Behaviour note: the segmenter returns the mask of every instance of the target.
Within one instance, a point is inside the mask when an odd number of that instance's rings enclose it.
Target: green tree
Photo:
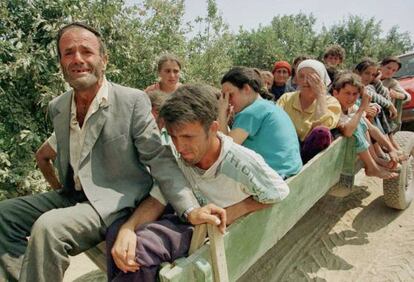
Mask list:
[[[347,65],[351,66],[366,55],[378,59],[391,54],[400,54],[412,49],[413,45],[408,34],[399,32],[398,27],[393,27],[384,36],[381,30],[381,23],[372,18],[367,20],[353,15],[341,23],[324,29],[318,34],[314,27],[316,20],[314,16],[301,13],[275,17],[270,24],[250,31],[241,29],[236,35],[230,32],[214,0],[207,0],[207,15],[185,25],[183,21],[185,0],[143,0],[132,6],[126,6],[124,0],[2,0],[0,4],[0,199],[41,191],[47,187],[40,173],[35,167],[34,152],[50,134],[51,127],[47,119],[47,103],[68,88],[59,71],[55,38],[60,27],[72,21],[85,21],[100,30],[108,46],[110,63],[106,74],[109,80],[142,89],[156,80],[156,59],[163,52],[170,51],[185,59],[183,82],[202,81],[214,85],[218,84],[224,72],[234,65],[242,65],[270,69],[275,61],[283,59],[290,61],[296,56],[302,54],[320,56],[327,44],[340,43],[347,51]]]
[[[340,44],[346,51],[346,64],[349,68],[353,66],[364,57],[371,57],[375,59],[380,59],[385,56],[390,55],[398,55],[412,49],[413,46],[407,33],[399,33],[397,27],[393,27],[384,38],[382,34],[381,23],[374,18],[364,19],[358,16],[350,16],[341,23],[328,28],[323,28],[323,31],[321,32],[319,45],[320,49],[319,55],[321,56],[325,46],[334,43]]]
[[[187,56],[186,54],[188,81],[194,81],[205,82],[214,85],[218,84],[222,76],[232,65],[232,60],[230,53],[234,46],[234,36],[229,32],[227,24],[224,23],[223,19],[218,10],[214,0],[207,0],[207,17],[199,17],[194,21],[200,28],[198,32],[188,41],[187,48]],[[189,31],[193,31],[192,25]]]
[[[66,86],[59,71],[55,39],[58,30],[63,24],[78,20],[85,21],[101,30],[110,51],[110,63],[107,76],[110,80],[132,86],[142,88],[151,83],[155,78],[153,67],[156,56],[164,50],[171,50],[184,54],[185,38],[181,28],[181,19],[184,11],[183,1],[159,1],[153,0],[143,1],[140,5],[126,7],[123,0],[104,1],[74,0],[37,0],[33,1],[17,0],[0,1],[0,61],[0,184],[0,199],[47,189],[39,172],[35,167],[34,152],[47,137],[51,129],[46,117],[47,104],[51,99],[64,91]],[[172,11],[178,18],[170,17]]]
[[[271,69],[274,62],[278,60],[286,60],[291,61],[295,57],[301,54],[314,54],[318,39],[314,27],[317,19],[312,15],[300,13],[296,15],[287,15],[274,17],[269,26],[261,26],[256,30],[249,31],[241,30],[237,36],[236,43],[236,47],[233,53],[234,64],[255,67],[263,69]]]

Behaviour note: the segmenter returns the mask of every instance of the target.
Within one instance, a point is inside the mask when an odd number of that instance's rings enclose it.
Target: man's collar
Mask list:
[[[101,86],[97,93],[96,97],[99,107],[104,107],[108,105],[109,90],[108,83],[105,76],[104,75],[102,84]]]
[[[91,104],[92,108],[94,104],[98,106],[97,108],[106,107],[109,105],[109,84],[104,75],[102,84],[97,93]],[[71,113],[72,119],[75,119],[76,115],[76,110],[75,93],[76,92],[72,91],[71,104]]]

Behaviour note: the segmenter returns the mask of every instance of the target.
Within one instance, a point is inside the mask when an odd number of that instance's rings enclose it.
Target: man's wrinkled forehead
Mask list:
[[[101,55],[106,55],[106,48],[99,33],[91,28],[91,30],[81,25],[70,25],[66,27],[59,31],[59,34],[57,39],[58,57],[60,58],[62,54],[60,53],[64,50],[61,50],[62,43],[64,40],[66,45],[67,43],[68,36],[71,36],[69,42],[72,40],[78,40],[83,38],[84,42],[89,42],[88,46],[89,45],[93,45],[92,48],[98,48]]]
[[[97,36],[88,30],[80,27],[74,26],[75,27],[70,27],[62,33],[62,35],[59,41],[59,46],[61,49],[63,43],[67,44],[68,43],[74,43],[72,44],[83,42],[88,42],[90,46],[91,45],[96,48],[100,48],[100,44],[99,39],[96,37]]]
[[[175,135],[179,135],[186,134],[193,132],[198,129],[204,128],[200,121],[178,121],[171,123],[170,124],[167,120],[165,123],[167,131],[170,133],[170,132]]]

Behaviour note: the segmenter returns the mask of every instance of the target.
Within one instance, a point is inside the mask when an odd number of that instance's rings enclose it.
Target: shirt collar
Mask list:
[[[108,106],[109,86],[105,76],[103,78],[103,82],[96,95],[91,104],[91,107],[94,107],[94,105],[97,105],[98,107],[99,108]],[[76,117],[76,110],[75,95],[73,91],[72,93],[71,106],[71,115],[75,117]]]
[[[108,97],[109,93],[108,80],[107,82],[105,75],[103,78],[103,82],[95,98],[98,103],[99,107],[104,107],[108,105]]]
[[[297,91],[293,98],[293,108],[301,112],[305,112],[306,113],[311,114],[315,111],[316,105],[316,99],[307,109],[303,110],[300,101],[300,91]]]

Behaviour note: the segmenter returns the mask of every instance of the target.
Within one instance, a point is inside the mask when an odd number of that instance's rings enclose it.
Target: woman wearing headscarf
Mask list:
[[[330,130],[336,128],[341,112],[341,107],[338,101],[333,97],[327,94],[327,87],[331,82],[325,67],[321,62],[310,59],[300,63],[297,69],[297,75],[298,91],[284,94],[276,103],[283,108],[288,114],[294,123],[301,145],[301,154],[303,162],[305,163],[318,153],[329,146],[333,139]]]
[[[274,67],[272,73],[274,78],[272,86],[270,90],[271,94],[274,96],[274,100],[276,101],[285,93],[290,92],[296,90],[286,84],[291,75],[291,68],[290,64],[286,61],[279,61],[275,62]]]

